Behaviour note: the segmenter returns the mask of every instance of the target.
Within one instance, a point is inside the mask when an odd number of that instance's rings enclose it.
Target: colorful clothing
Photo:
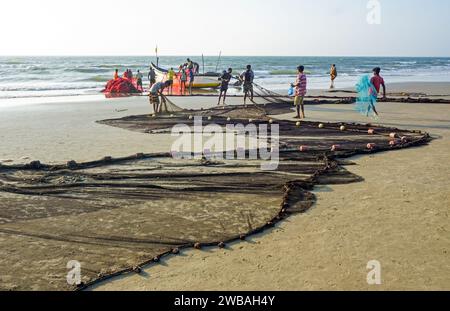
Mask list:
[[[169,81],[173,81],[174,80],[175,72],[173,70],[169,70],[167,76]]]
[[[306,95],[307,91],[307,78],[305,74],[299,74],[295,83],[295,96],[298,96],[303,97]]]
[[[372,77],[370,81],[373,85],[375,88],[378,94],[380,91],[381,85],[384,85],[384,80],[381,76],[377,75],[376,75]]]
[[[368,75],[363,75],[356,86],[356,90],[358,93],[358,97],[356,101],[356,110],[362,114],[367,116],[370,111],[374,108],[377,102],[377,94],[376,87],[372,83]]]

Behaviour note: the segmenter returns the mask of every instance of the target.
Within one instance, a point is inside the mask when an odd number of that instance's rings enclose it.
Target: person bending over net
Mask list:
[[[250,93],[250,98],[253,103],[254,94],[253,87],[254,73],[251,68],[251,65],[247,65],[247,68],[240,76],[241,81],[243,81],[244,97],[244,105],[246,108],[246,101]]]
[[[167,111],[167,103],[163,94],[164,89],[170,86],[170,82],[168,81],[164,81],[166,82],[158,82],[153,85],[150,90],[149,95],[149,99],[150,103],[153,107],[153,110],[155,114],[159,114],[163,111]],[[163,104],[165,107],[165,109],[163,109]],[[160,98],[161,96],[161,100],[160,102]]]

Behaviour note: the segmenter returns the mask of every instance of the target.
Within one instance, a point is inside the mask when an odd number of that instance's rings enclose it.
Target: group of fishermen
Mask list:
[[[157,114],[163,111],[163,106],[168,104],[164,95],[165,89],[168,89],[170,95],[173,84],[173,78],[175,74],[172,67],[167,74],[167,80],[164,82],[155,82],[156,75],[152,67],[150,69],[149,75],[150,85],[149,100],[153,107],[155,114]],[[244,106],[246,106],[248,97],[253,103],[254,96],[253,83],[255,75],[252,69],[251,65],[247,65],[245,70],[237,77],[243,84],[244,96]],[[190,76],[189,91],[192,96],[192,84],[194,80],[194,76],[192,73],[197,72],[198,74],[199,65],[187,58],[188,62],[180,67],[180,85],[183,92],[183,81],[186,89],[185,81],[183,73],[187,71]],[[224,108],[230,82],[232,78],[233,69],[229,68],[228,70],[224,70],[222,74],[219,78],[221,82],[220,87],[220,91],[218,105],[222,102]]]

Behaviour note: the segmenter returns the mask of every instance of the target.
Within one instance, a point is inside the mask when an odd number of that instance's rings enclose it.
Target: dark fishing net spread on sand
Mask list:
[[[274,171],[262,171],[260,167],[262,159],[209,161],[205,159],[175,159],[169,154],[138,154],[123,158],[107,158],[85,163],[68,162],[60,165],[51,165],[35,162],[26,165],[0,166],[0,242],[3,254],[0,267],[1,289],[74,290],[66,283],[67,261],[76,260],[81,263],[82,288],[115,275],[131,272],[139,272],[143,265],[157,261],[163,256],[187,247],[224,246],[229,242],[269,228],[292,213],[305,212],[314,204],[315,198],[311,191],[316,184],[352,183],[362,179],[348,172],[338,158],[404,148],[424,144],[430,140],[426,133],[356,124],[326,123],[302,122],[299,126],[293,121],[270,120],[268,116],[284,113],[292,108],[290,103],[268,103],[264,106],[235,107],[194,111],[183,111],[170,115],[155,117],[146,115],[99,121],[103,124],[150,134],[168,131],[177,123],[192,124],[191,116],[203,116],[204,125],[214,123],[223,126],[230,122],[247,124],[251,122],[257,124],[272,122],[280,127],[280,157],[278,169]]]

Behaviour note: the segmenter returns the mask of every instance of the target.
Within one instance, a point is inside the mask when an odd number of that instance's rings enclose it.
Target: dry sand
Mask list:
[[[307,213],[291,217],[268,233],[253,238],[249,241],[232,245],[227,250],[186,251],[180,256],[170,258],[161,264],[147,269],[144,276],[133,275],[119,278],[97,286],[97,290],[286,290],[343,289],[364,290],[368,289],[393,290],[413,289],[418,290],[450,290],[449,224],[450,188],[448,156],[450,151],[450,105],[380,103],[379,109],[382,114],[379,124],[427,131],[437,138],[428,146],[354,159],[356,166],[346,167],[351,171],[365,178],[366,182],[317,188],[318,204]],[[172,140],[167,135],[151,136],[96,124],[96,120],[146,113],[148,108],[145,97],[83,103],[46,104],[6,107],[0,107],[0,159],[26,163],[35,158],[44,162],[64,162],[71,158],[78,161],[95,159],[107,155],[122,156],[140,152],[168,151]],[[351,105],[323,105],[306,108],[310,120],[368,122],[365,118],[355,113]],[[374,259],[381,261],[383,285],[379,286],[368,286],[366,280],[367,262]],[[439,95],[450,93],[448,84],[403,85],[410,92],[435,93]],[[176,104],[196,106],[212,102],[211,98],[175,99]]]

